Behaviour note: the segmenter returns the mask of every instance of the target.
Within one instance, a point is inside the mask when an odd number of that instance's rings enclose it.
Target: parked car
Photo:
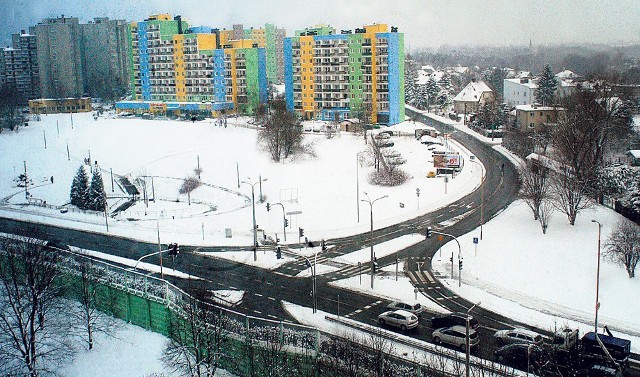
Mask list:
[[[530,344],[542,345],[543,341],[543,336],[533,331],[527,329],[521,328],[515,328],[510,330],[499,330],[494,334],[494,338],[498,346],[517,343]]]
[[[609,367],[601,365],[592,365],[588,370],[588,377],[622,377],[622,374],[619,369],[616,369]]]
[[[403,302],[399,301],[394,301],[387,305],[387,308],[393,310],[404,310],[410,312],[415,315],[419,317],[423,313],[423,308],[420,303]]]
[[[466,351],[466,327],[457,325],[451,327],[436,329],[432,334],[433,342],[437,344],[444,343],[448,344]],[[472,329],[469,329],[469,344],[470,348],[473,348],[479,344],[480,339],[476,330]]]
[[[431,319],[432,328],[436,329],[441,328],[455,326],[455,325],[462,326],[466,326],[467,316],[469,319],[469,327],[472,329],[477,329],[479,325],[478,321],[472,316],[468,315],[465,313],[454,312],[452,313],[436,316]]]
[[[381,313],[378,317],[378,322],[382,325],[387,325],[391,326],[398,327],[403,331],[410,329],[416,328],[418,325],[418,320],[417,316],[410,312],[403,310],[391,310]]]
[[[495,350],[494,354],[494,358],[496,362],[513,367],[514,368],[534,373],[544,367],[548,361],[547,357],[542,348],[534,344],[528,344],[516,343],[514,344],[509,344]]]

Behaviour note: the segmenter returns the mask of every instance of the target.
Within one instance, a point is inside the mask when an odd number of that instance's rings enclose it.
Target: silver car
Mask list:
[[[495,333],[494,338],[498,346],[509,344],[529,344],[542,345],[544,339],[542,335],[530,330],[522,328],[517,328],[510,330],[500,330]]]
[[[410,329],[416,328],[418,325],[418,320],[417,316],[407,311],[403,310],[397,310],[393,311],[386,311],[382,313],[378,316],[378,322],[382,325],[388,325],[398,327],[403,331]]]
[[[386,307],[391,310],[404,310],[410,312],[419,317],[420,317],[423,311],[423,308],[420,303],[393,301]]]
[[[452,327],[436,329],[432,334],[433,342],[437,344],[444,343],[448,344],[461,349],[462,351],[466,350],[466,327],[457,325]],[[469,328],[469,344],[470,348],[473,348],[479,344],[480,339],[476,330]]]

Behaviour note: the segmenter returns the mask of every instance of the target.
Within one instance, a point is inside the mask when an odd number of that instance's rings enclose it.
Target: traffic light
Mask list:
[[[322,240],[321,241],[321,247],[322,251],[325,251],[327,249],[326,246],[324,239]]]
[[[284,224],[285,228],[288,227],[289,227],[289,223],[288,219],[285,218],[284,220]]]
[[[304,230],[303,228],[299,228],[299,237],[303,237],[304,235]]]
[[[432,236],[432,229],[431,227],[427,227],[426,232],[426,238],[431,238]]]
[[[373,270],[374,274],[376,272],[378,268],[378,264],[377,259],[378,258],[374,257],[373,262]]]
[[[280,241],[279,237],[278,237],[276,233],[276,243],[279,243]]]
[[[270,211],[270,203],[266,203],[266,210],[269,211]]]
[[[279,246],[277,246],[276,251],[276,255],[277,259],[281,259],[282,255],[281,251],[281,247]]]
[[[459,270],[462,270],[463,268],[463,261],[461,258],[459,261]]]
[[[179,253],[179,247],[177,243],[173,243],[169,245],[169,247],[168,254],[171,256],[177,256]]]

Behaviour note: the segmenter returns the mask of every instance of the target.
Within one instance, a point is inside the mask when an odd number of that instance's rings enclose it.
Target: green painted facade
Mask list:
[[[399,108],[400,112],[400,118],[403,122],[405,118],[405,78],[404,74],[405,70],[405,62],[404,58],[405,54],[404,41],[404,34],[398,34],[399,42],[399,49],[398,56],[403,57],[399,61],[399,69],[400,87],[399,91],[400,99],[399,103],[402,104]]]
[[[258,61],[258,49],[240,49],[241,53],[243,53],[245,57],[246,67],[245,72],[246,76],[247,100],[247,104],[239,104],[242,113],[247,114],[253,114],[258,107],[260,102],[259,99],[259,84]],[[241,109],[243,105],[245,109]]]
[[[350,34],[348,39],[349,43],[349,87],[350,109],[358,109],[362,106],[364,93],[363,83],[364,81],[363,77],[362,44],[364,39],[363,34]]]
[[[267,64],[267,78],[270,83],[275,83],[277,79],[277,62],[276,53],[277,53],[275,40],[276,36],[275,27],[273,24],[265,24],[265,33],[266,45],[265,45]]]

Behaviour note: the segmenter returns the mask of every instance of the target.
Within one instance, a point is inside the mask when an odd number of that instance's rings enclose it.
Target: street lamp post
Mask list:
[[[268,205],[277,205],[281,206],[283,214],[283,225],[284,241],[286,241],[287,234],[286,233],[286,229],[287,223],[286,218],[286,214],[284,206],[282,203],[268,203]],[[266,209],[269,210],[269,208]]]
[[[597,262],[597,266],[596,287],[595,308],[595,312],[594,331],[597,335],[598,331],[598,311],[600,306],[599,299],[599,289],[600,269],[600,265],[601,243],[601,231],[602,225],[599,221],[592,219],[591,221],[598,224],[598,241]]]
[[[431,230],[431,227],[429,227],[427,233],[427,238],[431,237],[430,233],[451,237],[453,239],[454,239],[457,244],[459,251],[458,255],[459,267],[460,268],[459,273],[459,288],[461,285],[461,275],[460,277],[461,269],[461,265],[460,261],[462,260],[461,249],[460,243],[456,237],[450,234],[446,233],[439,232]],[[453,252],[452,254],[451,260],[452,264],[452,280],[453,278]]]
[[[480,218],[480,240],[482,240],[483,236],[484,211],[484,185],[485,175],[484,168],[483,164],[476,160],[475,156],[470,156],[470,161],[479,165],[481,169],[482,178],[481,179],[481,195]]]
[[[466,365],[465,369],[466,373],[466,377],[470,377],[470,349],[469,328],[469,318],[471,310],[475,307],[481,304],[481,302],[478,302],[470,307],[467,311],[466,322],[466,335],[465,339],[466,345]]]
[[[365,152],[363,151],[357,153],[356,176],[356,190],[357,196],[356,200],[357,208],[357,222],[359,223],[360,219],[359,204],[360,200],[359,191],[359,175],[360,155]]]
[[[267,178],[262,179],[261,176],[258,181],[252,183],[245,181],[240,182],[247,184],[251,186],[252,200],[252,207],[253,229],[253,245],[254,257],[254,261],[257,261],[257,244],[258,246],[257,237],[256,217],[255,214],[255,195],[254,193],[255,185],[262,182],[267,180]]]
[[[365,193],[367,199],[360,200],[367,203],[370,205],[370,258],[371,280],[371,290],[374,286],[374,263],[373,240],[373,204],[377,201],[388,197],[388,195],[385,195],[374,200],[371,200],[366,192]]]
[[[316,274],[316,269],[317,255],[318,251],[317,250],[314,254],[314,259],[313,266],[310,262],[307,257],[304,257],[305,260],[308,267],[312,269],[312,293],[313,309],[313,313],[317,313],[317,295]]]

